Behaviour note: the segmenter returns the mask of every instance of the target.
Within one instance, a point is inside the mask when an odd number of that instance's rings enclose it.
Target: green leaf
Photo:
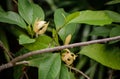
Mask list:
[[[44,53],[39,55],[38,55],[34,57],[30,57],[29,60],[29,66],[38,67],[39,67],[40,64],[42,64],[41,61],[45,60],[49,58],[51,58],[49,57],[53,54],[51,53]]]
[[[33,8],[31,4],[28,0],[18,0],[18,9],[19,13],[29,25],[32,24],[33,16]]]
[[[92,59],[93,59],[98,62],[108,67],[115,69],[120,70],[120,51],[119,47],[112,46],[103,44],[94,44],[92,45],[86,46],[80,51],[80,55],[81,54],[85,55],[91,58]]]
[[[26,44],[23,46],[29,50],[33,51],[34,50],[38,50],[46,48],[53,47],[55,43],[52,38],[46,35],[43,35],[39,36],[37,39],[36,37],[36,41],[34,43]]]
[[[58,35],[55,29],[53,29],[52,32],[52,36],[57,45],[61,45],[59,43]]]
[[[62,9],[59,9],[55,11],[54,18],[55,26],[57,30],[58,34],[64,43],[66,37],[70,34],[73,36],[74,36],[74,34],[78,31],[79,27],[78,25],[74,23],[75,24],[67,24],[67,21],[69,21],[74,17],[72,16],[76,16],[76,13],[71,15],[67,17],[67,18],[66,20],[66,16],[69,14],[67,13]]]
[[[57,30],[62,27],[65,23],[66,21],[65,20],[65,16],[68,14],[62,9],[58,9],[55,11],[54,18],[55,26]]]
[[[107,5],[111,5],[120,3],[120,0],[112,0],[106,3]]]
[[[66,18],[66,22],[68,22],[79,16],[81,14],[79,12],[75,12],[71,14],[69,14]]]
[[[33,4],[31,4],[33,8],[33,24],[36,19],[44,20],[45,16],[43,11],[41,7],[39,5],[31,3]]]
[[[69,24],[65,26],[64,26],[58,33],[60,37],[64,42],[66,38],[70,33],[73,37],[74,35],[79,29],[79,28],[78,24]],[[71,42],[73,39],[72,37]]]
[[[35,39],[33,39],[29,37],[26,35],[20,35],[19,38],[19,44],[23,45],[21,44],[27,44],[35,42]]]
[[[120,36],[120,26],[117,26],[113,28],[112,29],[110,32],[110,37]],[[111,44],[118,42],[120,40],[117,40],[113,41],[108,42]]]
[[[110,28],[106,27],[95,27],[91,33],[91,35],[101,36],[105,37],[109,36],[109,34],[111,30]]]
[[[120,36],[120,26],[119,26],[112,28],[112,29],[110,33],[110,37],[119,36]]]
[[[94,25],[100,25],[111,24],[112,23],[112,19],[103,11],[95,11],[88,10],[84,11],[80,11],[80,12],[79,16],[71,20],[69,23],[82,23]]]
[[[65,65],[65,64],[62,63],[60,73],[59,79],[70,79],[70,75],[68,71],[68,69]]]
[[[38,76],[39,74],[39,79],[55,79],[58,75],[60,71],[61,65],[61,61],[60,54],[54,54],[52,55],[48,58],[44,59],[46,60],[40,61],[43,62],[39,65],[38,74],[39,72]]]
[[[15,24],[21,27],[22,28],[26,29],[26,24],[22,18],[16,13],[11,11],[6,12],[0,11],[0,22],[10,23],[11,24]]]
[[[120,17],[119,19],[120,15],[120,14],[116,12],[107,10],[105,10],[105,12],[113,21],[114,22],[120,22]]]

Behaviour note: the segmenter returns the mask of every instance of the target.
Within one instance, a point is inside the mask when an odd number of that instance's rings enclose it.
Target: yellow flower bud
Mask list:
[[[66,38],[64,44],[64,45],[68,45],[70,43],[72,35],[70,33]]]
[[[45,23],[47,22],[45,21],[36,20],[33,27],[33,31],[37,34],[35,35],[39,35],[45,33],[45,32],[47,29],[49,23]]]

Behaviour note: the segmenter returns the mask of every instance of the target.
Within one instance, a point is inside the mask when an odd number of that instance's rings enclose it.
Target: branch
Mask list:
[[[109,41],[118,40],[120,39],[120,36],[116,36],[116,37],[107,38],[96,40],[95,40],[84,42],[71,44],[62,46],[58,46],[53,48],[45,48],[47,49],[38,50],[30,52],[27,53],[17,57],[12,60],[8,63],[4,64],[0,66],[0,71],[4,69],[12,67],[16,65],[16,62],[20,61],[26,58],[34,55],[43,53],[56,51],[61,50],[68,48],[79,47],[80,46],[84,46],[97,43],[105,43]]]
[[[90,79],[90,77],[89,77],[81,71],[71,66],[67,65],[66,64],[67,67],[83,75],[85,78]]]

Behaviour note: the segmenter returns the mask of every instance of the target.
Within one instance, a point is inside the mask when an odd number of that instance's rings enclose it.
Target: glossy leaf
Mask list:
[[[27,44],[35,42],[35,39],[33,39],[29,37],[26,35],[20,35],[19,38],[19,44]]]
[[[93,59],[98,62],[108,67],[115,69],[120,70],[120,62],[119,64],[120,60],[120,51],[119,47],[112,46],[103,44],[92,44],[94,45],[89,45],[84,47],[80,52],[80,54],[86,55],[87,56],[91,58],[92,59]]]
[[[80,12],[79,16],[78,16],[70,21],[69,23],[82,23],[94,25],[100,25],[111,24],[112,23],[112,19],[103,11],[95,11],[87,10],[85,11],[80,11]]]
[[[120,14],[116,12],[107,10],[105,10],[105,12],[113,21],[114,22],[120,22],[120,17],[119,19],[120,15]]]
[[[16,13],[11,11],[5,12],[0,10],[0,22],[10,23],[11,24],[15,24],[21,27],[22,28],[26,29],[26,24],[22,18]]]
[[[44,20],[45,16],[43,11],[41,7],[39,5],[35,4],[31,4],[33,8],[33,24],[36,19]]]
[[[33,8],[30,2],[28,1],[30,0],[18,0],[18,9],[19,13],[29,25],[32,24],[33,16]]]
[[[60,72],[61,62],[60,54],[54,54],[52,55],[48,58],[42,62],[42,63],[39,67],[39,79],[55,79],[59,73]]]
[[[36,41],[34,43],[26,44],[23,46],[29,50],[33,50],[31,51],[35,50],[38,50],[51,47],[54,46],[55,42],[52,40],[53,39],[46,35],[43,35],[39,36],[37,39],[36,37]]]

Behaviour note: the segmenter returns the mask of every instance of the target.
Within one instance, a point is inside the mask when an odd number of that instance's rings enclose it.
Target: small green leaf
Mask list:
[[[59,79],[70,79],[70,75],[68,71],[68,69],[65,65],[65,64],[62,63],[60,73]]]
[[[52,36],[57,45],[59,45],[58,35],[55,29],[53,29],[52,32]]]
[[[33,8],[31,4],[28,0],[18,0],[18,9],[19,13],[29,25],[32,24],[33,16]]]
[[[15,24],[21,27],[22,28],[26,29],[26,24],[22,18],[16,13],[11,11],[6,12],[0,11],[0,22],[10,23],[11,24]]]
[[[116,46],[113,47],[109,45],[101,44],[92,44],[94,45],[89,45],[84,47],[80,52],[80,54],[86,55],[86,56],[90,57],[90,58],[95,60],[100,63],[108,67],[115,69],[120,70],[120,51],[119,47],[114,47]]]
[[[114,22],[120,22],[120,17],[119,19],[120,15],[120,14],[116,12],[107,10],[105,10],[105,12],[113,21]]]
[[[40,64],[39,69],[39,79],[55,79],[58,75],[60,71],[61,65],[61,61],[60,54],[54,54],[49,57],[51,58],[48,58],[41,63],[43,64]]]
[[[111,24],[112,23],[112,19],[103,11],[95,11],[88,10],[84,11],[80,11],[80,12],[79,16],[71,20],[69,23],[82,23],[94,25],[100,25]]]
[[[31,4],[33,8],[33,24],[36,19],[44,20],[45,16],[43,11],[41,7],[36,4],[31,3],[33,4]]]
[[[34,43],[26,44],[23,46],[29,50],[33,51],[34,50],[38,50],[46,48],[53,47],[55,43],[52,38],[46,35],[43,35],[39,36],[37,39],[36,37],[36,41]]]
[[[27,44],[35,42],[35,39],[33,39],[29,37],[26,35],[20,35],[19,38],[19,44],[23,45],[21,44]]]

